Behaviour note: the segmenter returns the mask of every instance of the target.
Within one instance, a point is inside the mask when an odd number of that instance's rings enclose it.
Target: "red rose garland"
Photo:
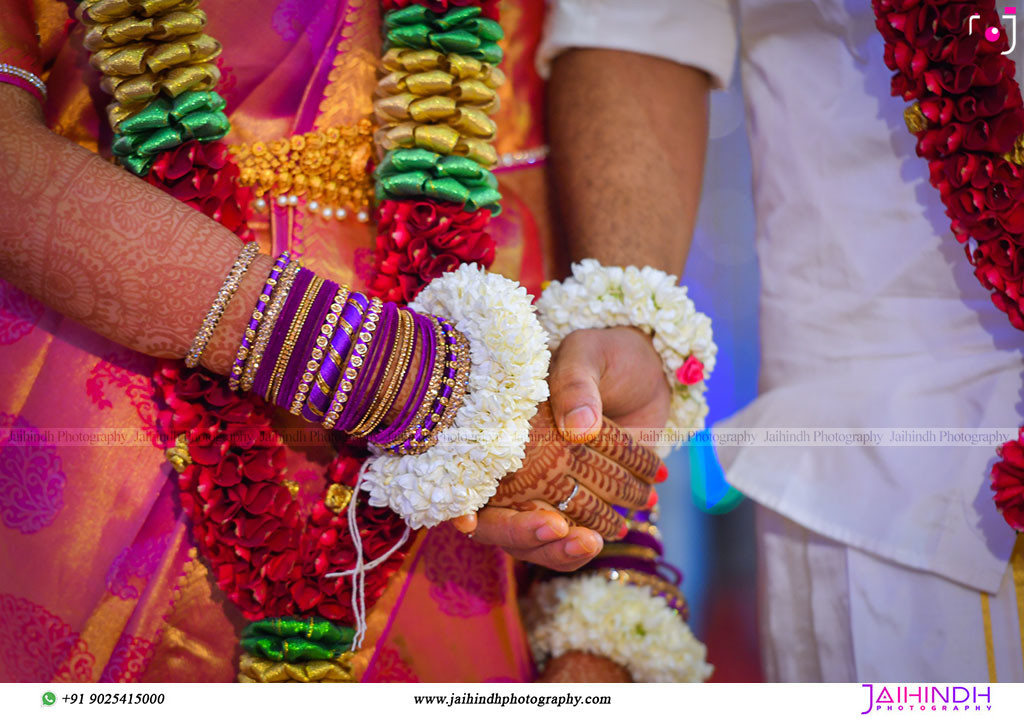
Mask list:
[[[252,194],[250,189],[238,184],[239,169],[231,160],[227,146],[219,141],[206,143],[193,140],[158,156],[146,177],[147,181],[218,222],[236,234],[244,241],[250,241],[256,238],[247,224]]]
[[[318,615],[347,625],[353,621],[350,580],[322,578],[323,574],[350,568],[356,557],[349,538],[346,512],[335,513],[320,498],[306,515],[282,480],[286,449],[280,436],[271,426],[273,407],[261,400],[231,393],[223,378],[184,368],[179,362],[167,362],[155,376],[156,387],[166,406],[159,418],[163,430],[187,437],[191,464],[178,476],[182,506],[191,518],[195,540],[212,566],[216,583],[251,621],[266,617]],[[359,526],[368,562],[399,541],[406,525],[387,508],[373,508],[359,501]],[[363,456],[344,451],[327,467],[327,482],[353,488]],[[378,569],[367,573],[366,602],[373,604],[386,587],[388,579],[405,556],[400,550]]]
[[[454,204],[430,201],[386,200],[380,204],[377,219],[378,233],[376,241],[376,275],[370,286],[370,293],[387,301],[410,302],[428,282],[464,263],[477,263],[489,269],[495,257],[495,244],[486,230],[490,219],[489,210],[469,212]]]
[[[317,615],[344,624],[352,624],[351,581],[322,576],[351,568],[356,560],[344,511],[334,512],[322,498],[304,513],[284,482],[285,444],[271,424],[273,407],[254,395],[237,395],[228,389],[226,379],[183,368],[178,362],[164,362],[153,376],[157,399],[165,406],[158,421],[167,435],[186,435],[191,462],[178,476],[182,505],[191,518],[195,540],[212,566],[216,583],[251,621],[268,617]],[[383,201],[378,211],[376,270],[369,292],[390,301],[409,302],[429,281],[463,263],[474,262],[490,267],[496,249],[487,229],[490,211],[469,212],[453,204],[420,199]],[[239,173],[222,142],[189,142],[158,156],[145,179],[217,221],[247,241],[255,238],[247,223],[251,192],[237,183]],[[406,524],[387,508],[372,508],[363,499],[357,504],[358,522],[367,563],[385,552],[400,539]],[[365,599],[368,608],[374,604],[403,560],[411,541],[366,576]],[[327,482],[353,488],[365,453],[342,452],[327,468]],[[438,13],[457,6],[480,5],[486,17],[497,19],[497,0],[431,0],[414,4],[408,0],[384,0],[385,11],[419,3]]]
[[[946,0],[873,0],[877,26],[885,40],[885,62],[893,70],[892,93],[918,103],[919,115],[908,109],[908,125],[918,138],[917,154],[929,161],[930,181],[939,191],[956,238],[961,243],[980,283],[992,292],[992,300],[1015,327],[1024,331],[1024,169],[1004,156],[1013,150],[1024,129],[1024,104],[1014,76],[1015,64],[1001,53],[1009,49],[1004,30],[993,42],[985,36],[985,28],[1001,26],[993,0],[965,3]],[[1024,427],[1016,440],[1004,444],[999,451],[1002,460],[993,467],[992,482],[996,503],[1007,523],[1016,530],[1024,530]],[[978,14],[973,33],[969,32],[969,17]]]

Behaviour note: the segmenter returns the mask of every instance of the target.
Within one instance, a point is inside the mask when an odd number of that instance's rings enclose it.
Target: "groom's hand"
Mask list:
[[[553,357],[549,381],[551,393],[550,399],[557,427],[567,441],[584,442],[596,436],[601,426],[601,415],[606,416],[623,428],[643,429],[659,429],[664,427],[668,418],[671,396],[670,388],[664,374],[660,357],[655,350],[651,338],[642,331],[631,327],[575,331],[566,337]]]
[[[658,355],[649,337],[641,331],[628,327],[576,331],[565,339],[553,358],[550,375],[551,404],[557,429],[571,442],[585,442],[599,434],[602,413],[624,428],[662,428],[667,420],[671,393]],[[571,527],[561,514],[554,510],[518,511],[505,508],[485,507],[475,516],[465,516],[452,522],[460,531],[473,534],[476,540],[502,547],[514,557],[561,571],[575,570],[597,555],[604,545],[600,533],[581,527]],[[668,475],[662,466],[654,480],[663,481]]]

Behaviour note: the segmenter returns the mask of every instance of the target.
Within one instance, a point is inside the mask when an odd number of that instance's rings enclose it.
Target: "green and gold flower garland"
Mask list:
[[[352,604],[349,580],[322,577],[351,568],[356,560],[344,517],[364,455],[343,448],[327,470],[327,493],[306,512],[296,499],[297,485],[284,478],[285,445],[272,426],[272,407],[255,396],[233,394],[224,379],[167,362],[153,375],[163,430],[179,437],[166,455],[178,474],[182,505],[192,520],[193,534],[219,586],[252,622],[243,632],[239,681],[351,681]],[[389,300],[410,300],[429,280],[467,260],[489,265],[495,250],[485,225],[500,209],[496,180],[487,168],[496,162],[491,115],[497,108],[501,32],[496,1],[384,0],[385,58],[375,111],[381,126],[374,136],[379,162],[375,175],[378,207],[377,275],[370,292]],[[113,154],[123,166],[224,225],[248,242],[254,238],[247,222],[253,185],[263,200],[258,176],[244,182],[222,139],[230,129],[223,98],[217,94],[219,42],[204,33],[206,17],[195,0],[81,0],[76,17],[85,25],[91,64],[104,75],[100,86],[115,97],[107,112],[114,133]],[[406,526],[393,512],[358,502],[356,513],[368,562],[395,545]],[[378,599],[405,556],[400,549],[365,577],[367,607]]]

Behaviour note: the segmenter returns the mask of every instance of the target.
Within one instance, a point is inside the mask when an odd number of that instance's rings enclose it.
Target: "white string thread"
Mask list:
[[[347,509],[347,519],[349,531],[356,554],[355,565],[351,570],[329,573],[324,576],[330,578],[352,577],[352,608],[355,621],[355,633],[352,650],[360,649],[367,629],[366,618],[365,589],[366,573],[387,561],[409,538],[411,531],[407,524],[400,539],[382,555],[368,563],[364,563],[364,554],[362,541],[357,522],[356,507],[362,486],[367,465],[365,461],[358,474],[357,481]]]

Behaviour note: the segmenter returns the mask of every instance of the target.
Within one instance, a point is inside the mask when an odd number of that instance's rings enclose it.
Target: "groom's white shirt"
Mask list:
[[[890,78],[869,2],[857,0],[659,0],[553,0],[541,54],[542,63],[569,47],[604,47],[656,55],[705,69],[720,86],[729,80],[739,26],[740,65],[753,161],[758,255],[761,272],[761,396],[725,424],[777,428],[932,428],[940,445],[942,429],[1017,426],[1021,394],[1021,336],[993,306],[949,230],[937,192],[928,183],[927,163],[915,155],[915,140],[903,124],[904,101],[889,95]],[[750,447],[720,452],[730,482],[747,495],[804,526],[847,545],[990,592],[998,589],[1014,537],[993,506],[987,473],[995,457],[992,447],[933,447]]]

